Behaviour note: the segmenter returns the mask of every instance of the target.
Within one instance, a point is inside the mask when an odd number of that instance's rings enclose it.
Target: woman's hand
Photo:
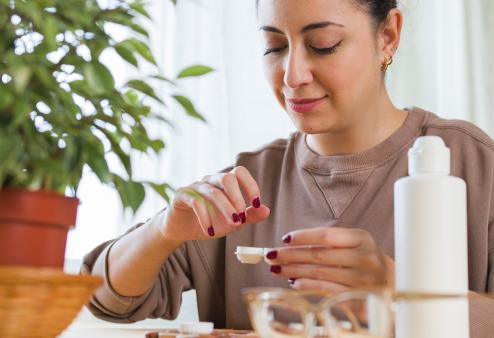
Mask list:
[[[234,168],[231,172],[207,176],[200,181],[183,188],[178,189],[174,199],[166,212],[164,221],[160,230],[164,237],[170,241],[181,242],[191,240],[208,239],[221,237],[246,225],[258,222],[268,217],[270,213],[269,208],[261,204],[260,190],[257,183],[246,168],[240,166]],[[242,191],[247,197],[251,206],[247,207]]]
[[[293,288],[304,290],[323,290],[331,292],[342,291],[349,288],[372,286],[385,286],[394,287],[394,262],[390,257],[386,256],[376,244],[371,234],[361,229],[333,228],[319,228],[295,231],[288,234],[283,238],[286,247],[276,248],[267,253],[266,257],[271,267],[271,273],[288,279]]]

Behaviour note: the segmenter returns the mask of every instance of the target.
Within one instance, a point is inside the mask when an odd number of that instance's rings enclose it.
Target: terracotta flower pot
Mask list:
[[[63,268],[67,235],[69,229],[75,224],[78,204],[78,199],[64,196],[53,192],[43,191],[31,191],[20,189],[5,189],[0,191],[0,265],[17,265],[37,267],[48,267]]]

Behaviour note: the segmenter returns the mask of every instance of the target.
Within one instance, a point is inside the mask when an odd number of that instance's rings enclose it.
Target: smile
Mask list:
[[[325,96],[320,98],[298,99],[289,99],[287,100],[289,105],[292,110],[300,114],[307,113],[315,109],[318,105],[322,103],[327,96]]]

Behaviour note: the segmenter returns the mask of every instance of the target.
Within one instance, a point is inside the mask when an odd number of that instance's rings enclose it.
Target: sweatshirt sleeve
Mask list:
[[[89,310],[98,318],[112,322],[129,323],[151,318],[157,318],[172,319],[176,318],[179,312],[182,299],[182,293],[193,288],[186,245],[184,244],[175,250],[163,264],[154,285],[145,293],[139,296],[129,297],[118,294],[113,288],[108,276],[108,256],[112,247],[119,239],[143,224],[139,224],[120,237],[102,244],[94,249],[84,257],[81,269],[81,274],[97,274],[104,277],[103,291],[97,299],[94,295],[88,305]],[[102,254],[104,258],[103,271],[94,271],[93,268],[96,261]]]
[[[494,299],[481,296],[482,297],[472,297],[470,300],[470,330],[471,334],[470,338],[479,338],[492,337],[494,334]],[[489,271],[488,275],[487,288],[486,292],[490,293],[494,293],[494,249],[491,245],[489,252]],[[490,239],[492,239],[492,233],[490,233]]]
[[[494,337],[494,298],[480,297],[474,297],[470,299],[470,338],[475,338]],[[488,257],[487,278],[486,284],[484,292],[494,295],[494,222],[493,218],[494,206],[494,183],[491,196],[491,206],[487,236]]]

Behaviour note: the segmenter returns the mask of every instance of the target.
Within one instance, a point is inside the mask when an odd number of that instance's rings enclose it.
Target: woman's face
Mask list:
[[[379,47],[380,43],[371,17],[351,0],[259,0],[259,21],[265,46],[264,65],[266,76],[279,102],[288,113],[297,128],[304,133],[315,134],[341,132],[359,123],[365,115],[365,110],[383,90],[381,66],[384,56]]]

